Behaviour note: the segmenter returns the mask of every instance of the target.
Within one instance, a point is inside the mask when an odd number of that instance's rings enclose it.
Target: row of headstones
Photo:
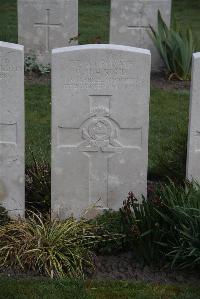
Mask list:
[[[52,215],[62,219],[72,215],[79,217],[85,213],[92,217],[101,210],[110,208],[116,210],[120,208],[124,197],[128,191],[133,191],[136,196],[146,195],[147,181],[149,108],[151,53],[147,50],[124,46],[110,45],[86,45],[54,49],[52,55]],[[24,68],[24,51],[23,46],[0,42],[0,178],[0,202],[9,212],[12,217],[23,216],[25,211],[24,178]],[[192,83],[187,168],[187,178],[200,179],[200,90],[200,52],[193,55],[193,79]]]
[[[18,33],[19,35],[18,42],[25,46],[25,53],[35,53],[39,61],[44,64],[49,64],[51,57],[51,49],[73,45],[77,39],[72,39],[78,36],[78,0],[18,0]],[[153,28],[157,28],[157,12],[160,11],[167,25],[170,25],[171,11],[171,0],[111,0],[110,40],[111,44],[125,45],[142,48],[149,49],[152,55],[152,69],[157,70],[161,67],[161,59],[149,35],[150,29],[150,24]]]

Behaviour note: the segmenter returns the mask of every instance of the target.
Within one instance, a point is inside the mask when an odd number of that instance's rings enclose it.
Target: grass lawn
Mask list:
[[[20,279],[16,280],[12,279],[0,278],[0,299],[119,299],[191,299],[196,299],[200,298],[200,288],[194,288],[183,286],[163,285],[153,284],[135,283],[118,281],[114,282],[83,282],[68,280],[54,280],[42,279],[38,280],[34,279]]]

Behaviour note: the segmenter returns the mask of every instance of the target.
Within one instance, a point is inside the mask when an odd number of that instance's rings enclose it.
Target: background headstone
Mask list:
[[[9,212],[10,216],[13,217],[24,216],[25,205],[24,184],[24,51],[23,46],[1,42],[0,43],[0,205],[4,206]]]
[[[187,178],[190,180],[194,179],[200,182],[200,53],[193,54],[192,78],[191,92],[190,103],[190,119],[189,124],[188,141],[188,145],[187,168]]]
[[[51,55],[51,50],[54,48],[72,45],[77,42],[72,41],[70,42],[71,38],[78,36],[78,0],[18,0],[18,41],[25,46],[25,53],[35,53],[39,62],[45,64],[50,63]]]
[[[87,45],[74,47],[57,49],[53,50],[52,65],[52,215],[62,219],[72,215],[79,218],[90,206],[87,216],[92,217],[100,210],[110,208],[116,210],[120,208],[129,191],[133,191],[135,195],[141,198],[141,194],[146,196],[148,152],[149,99],[150,87],[150,52],[146,50],[114,45]]]
[[[165,22],[170,26],[171,12],[171,0],[111,0],[111,10],[110,33],[110,43],[115,44],[119,44],[142,48],[148,49],[151,51],[152,59],[152,70],[158,70],[162,65],[160,57],[148,33],[150,30],[151,32],[149,25],[153,26],[153,28],[157,29],[157,16],[159,9]]]

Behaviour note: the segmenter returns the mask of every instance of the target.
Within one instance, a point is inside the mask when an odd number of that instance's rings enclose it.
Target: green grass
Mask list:
[[[156,89],[151,89],[150,114],[149,142],[149,171],[150,175],[163,176],[168,175],[168,173],[164,173],[165,169],[161,169],[158,157],[161,152],[162,154],[162,148],[166,148],[171,142],[172,137],[180,127],[182,131],[187,131],[188,122],[189,100],[189,91],[167,91]],[[170,151],[170,148],[167,149]]]
[[[30,85],[26,87],[26,92],[25,96],[26,100],[25,107],[26,105],[26,158],[27,164],[31,164],[31,155],[30,150],[33,151],[35,157],[39,160],[44,158],[48,161],[50,161],[50,145],[51,131],[50,127],[51,109],[51,91],[50,86],[46,85]]]
[[[13,43],[17,42],[17,1],[15,0],[0,0],[0,40],[4,41],[13,42]]]
[[[18,279],[0,278],[0,299],[82,299],[86,298],[83,283],[75,281],[69,280],[62,280],[54,281],[42,278],[38,279]]]
[[[69,280],[65,279],[61,280],[33,279],[20,279],[0,278],[0,299],[200,299],[200,288],[195,288],[184,286],[163,285],[155,284],[150,284],[127,282],[118,281],[114,282],[82,282]]]
[[[97,38],[100,39],[101,43],[108,43],[109,41],[109,26],[110,4],[110,0],[79,0],[79,29],[80,37],[79,42],[80,44],[95,43]]]
[[[173,2],[172,11],[173,21],[176,21],[180,28],[184,30],[188,28],[190,28],[192,31],[195,39],[196,47],[197,50],[200,50],[200,1],[198,0],[172,0]]]

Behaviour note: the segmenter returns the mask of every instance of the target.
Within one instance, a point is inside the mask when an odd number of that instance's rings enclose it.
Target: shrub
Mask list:
[[[124,201],[122,209],[120,210],[122,215],[124,230],[126,233],[126,237],[129,241],[129,245],[130,249],[134,250],[140,260],[141,258],[145,263],[149,264],[158,262],[163,254],[162,249],[158,243],[158,242],[162,242],[165,237],[165,233],[160,230],[161,220],[161,216],[157,213],[156,208],[163,210],[164,208],[163,204],[159,198],[153,196],[147,200],[143,199],[142,203],[139,203],[132,192],[130,192],[126,200]],[[168,228],[170,226],[167,224]]]
[[[25,56],[25,62],[24,64],[25,72],[30,73],[34,72],[37,73],[44,75],[46,75],[50,73],[50,65],[44,65],[37,62],[37,59],[35,54],[34,53],[30,53],[30,54]]]
[[[155,31],[151,26],[151,31],[150,35],[164,63],[168,73],[168,78],[171,79],[186,80],[190,79],[192,56],[195,48],[192,33],[189,29],[186,33],[184,33],[177,29],[172,29],[167,26],[162,18],[160,11],[158,11],[158,31]]]
[[[98,233],[99,227],[98,229],[93,225],[84,220],[77,221],[71,218],[64,221],[54,221],[44,220],[39,216],[35,214],[32,214],[27,220],[11,222],[4,226],[0,227],[0,266],[3,267],[19,268],[23,271],[35,271],[52,277],[56,276],[61,277],[66,275],[70,277],[82,277],[84,272],[84,266],[92,267],[92,254],[91,250],[95,248],[96,244],[103,241],[108,238],[112,238],[112,236],[104,235]]]
[[[148,263],[160,261],[170,263],[172,267],[189,268],[200,267],[200,186],[196,183],[191,184],[186,182],[184,186],[176,186],[172,181],[168,184],[160,185],[148,200],[143,200],[142,204],[138,203],[137,199],[130,193],[128,198],[125,202],[121,211],[123,217],[125,228],[128,234],[129,239],[132,241],[132,245],[143,258]]]
[[[162,218],[162,221],[169,225],[170,228],[167,233],[167,237],[165,241],[161,245],[167,248],[167,255],[171,262],[171,267],[188,268],[196,268],[200,267],[200,185],[194,182],[192,183],[187,183],[183,186],[178,187],[173,183],[160,188],[157,192],[160,197],[161,201],[165,203],[167,209],[167,213],[158,212]]]

